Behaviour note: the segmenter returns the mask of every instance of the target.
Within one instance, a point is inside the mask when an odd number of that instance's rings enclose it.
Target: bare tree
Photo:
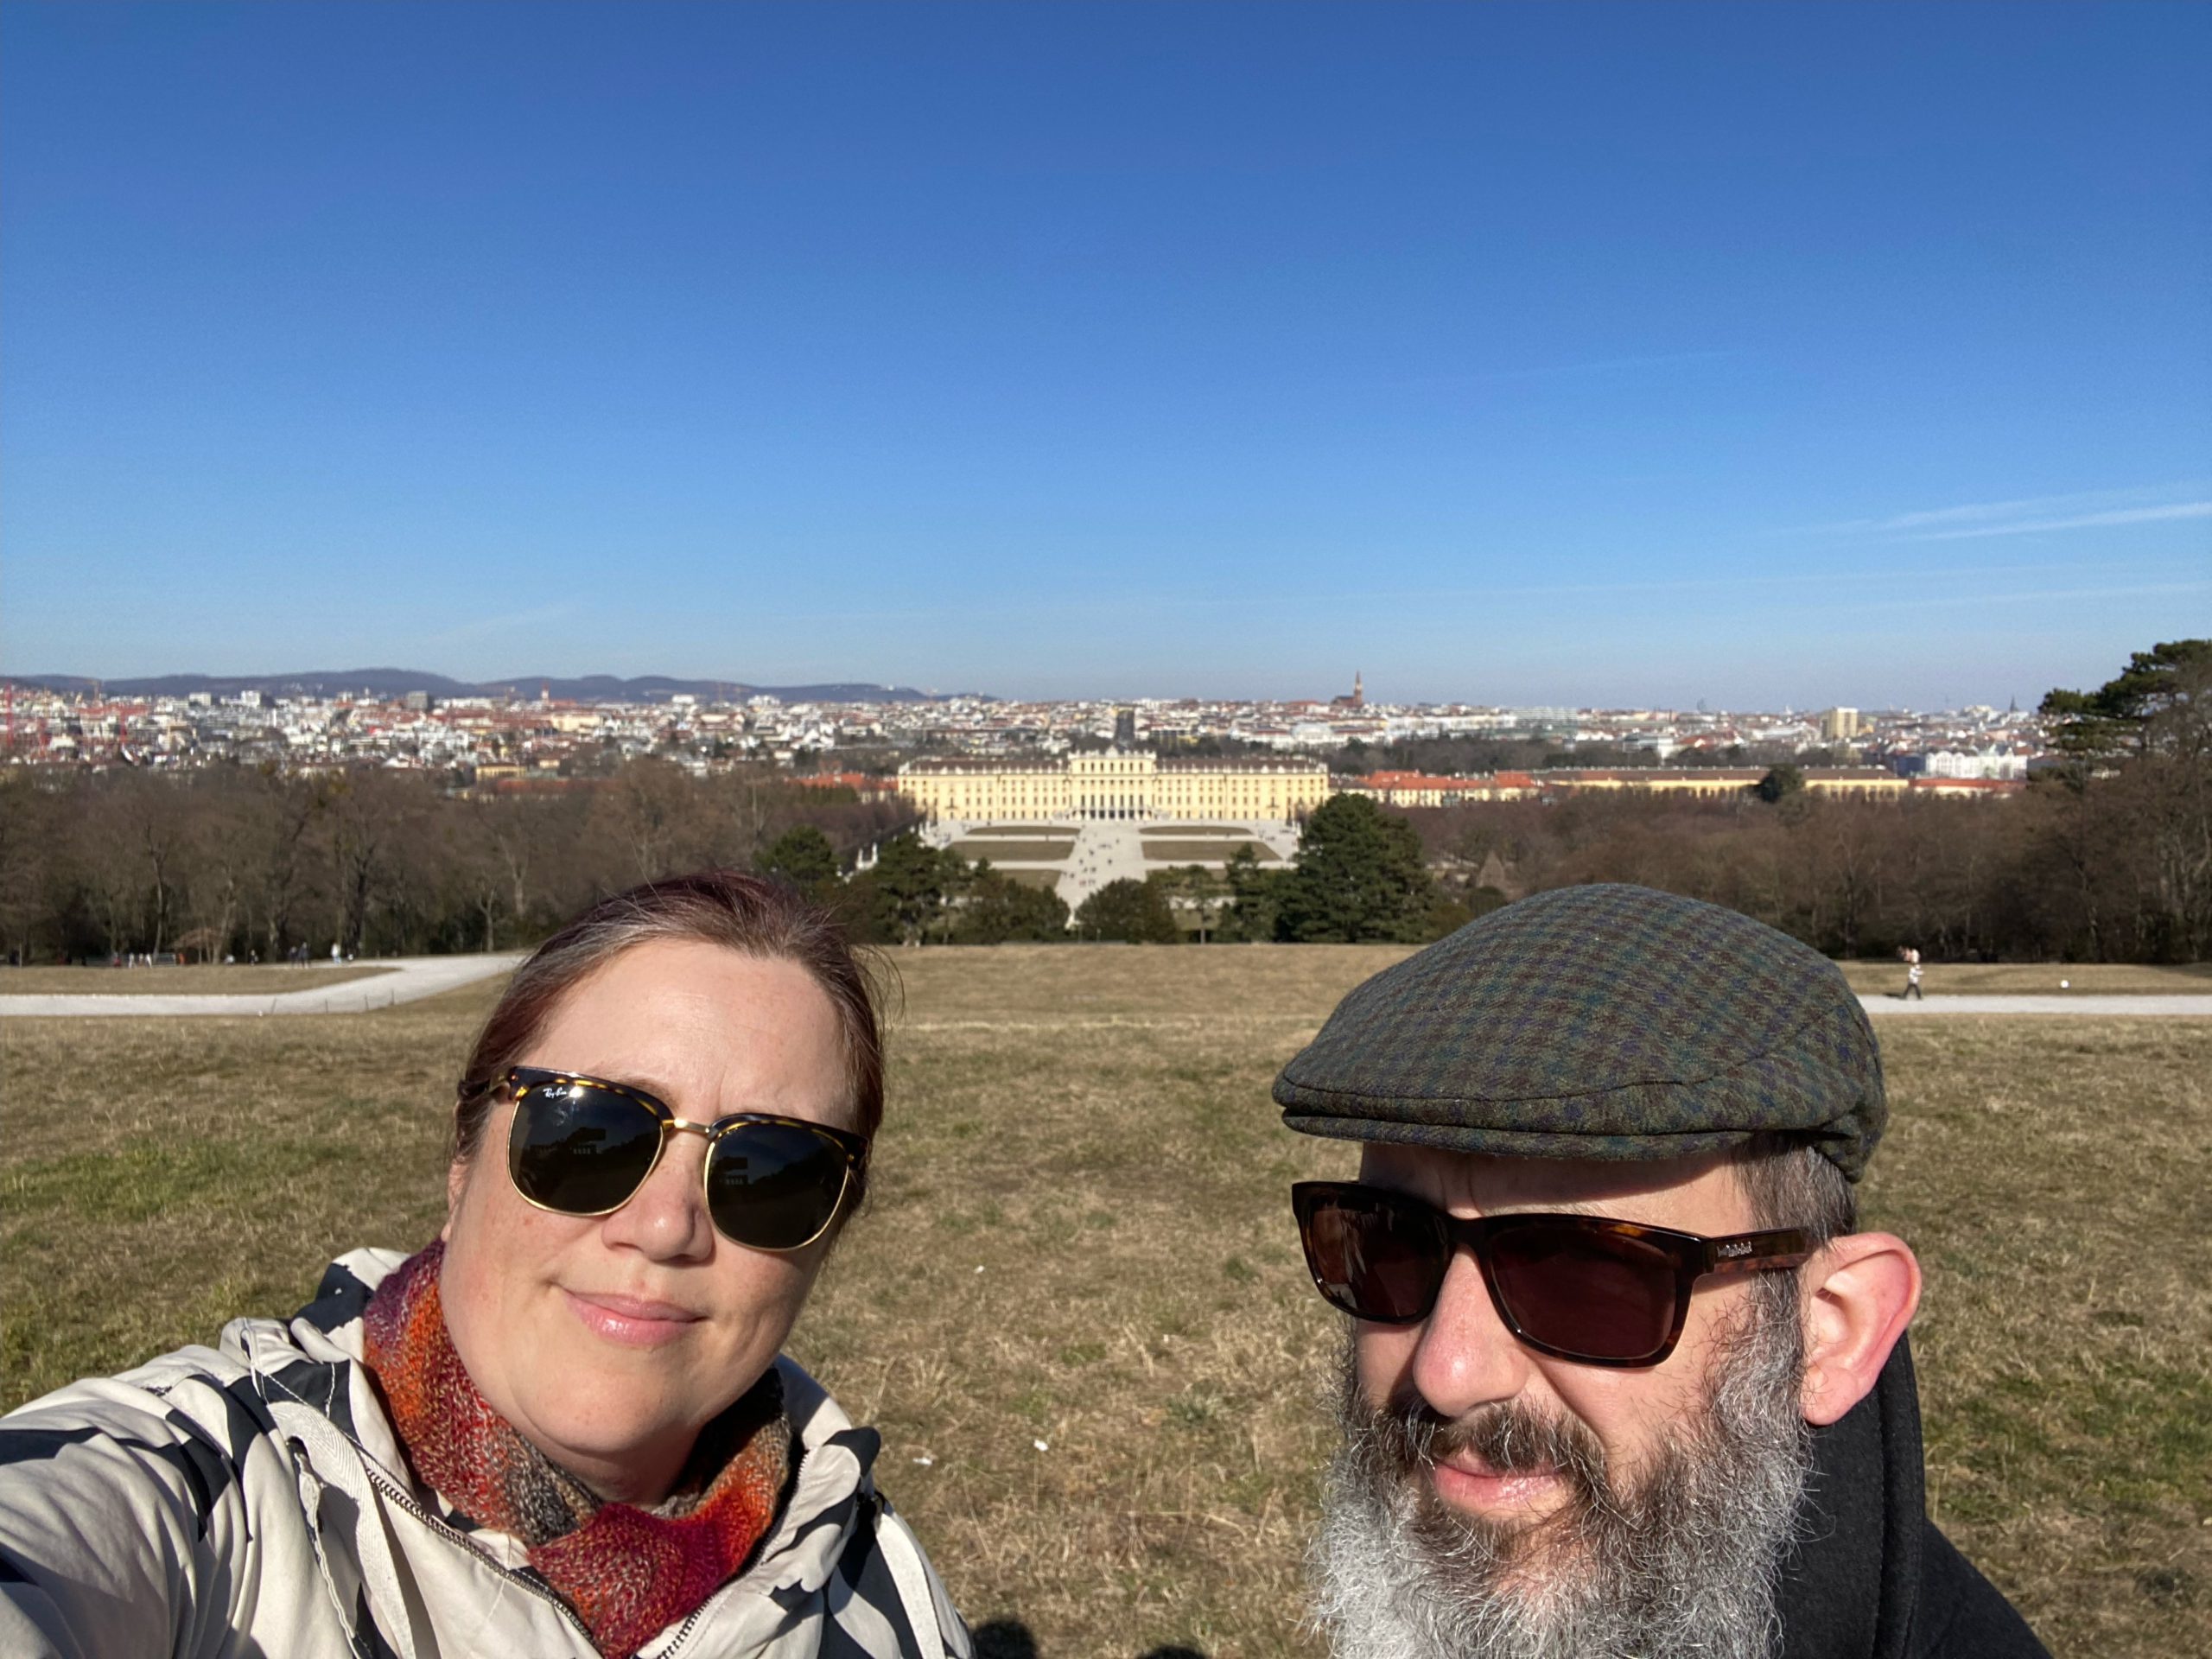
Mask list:
[[[185,810],[183,855],[190,870],[188,886],[189,918],[211,938],[210,953],[227,952],[239,927],[253,868],[252,847],[247,835],[247,797],[226,778],[215,773],[181,793]]]
[[[314,781],[265,770],[236,782],[242,817],[241,836],[247,861],[246,901],[249,911],[257,914],[268,960],[276,961],[308,935],[301,912],[309,892],[313,872],[310,834],[321,812],[325,793]]]
[[[337,902],[338,942],[349,955],[362,950],[373,906],[382,898],[394,896],[408,867],[394,855],[397,844],[416,827],[416,816],[429,805],[429,788],[419,776],[365,766],[332,779],[325,798],[321,827]]]
[[[632,880],[645,881],[690,866],[696,861],[686,855],[701,838],[702,817],[696,787],[681,767],[662,759],[645,758],[629,761],[595,798],[591,824],[627,864]]]
[[[65,802],[55,791],[38,786],[26,770],[13,769],[0,773],[0,950],[16,962],[29,963],[35,957],[38,937],[49,923],[55,904],[55,891],[60,885],[61,820]]]

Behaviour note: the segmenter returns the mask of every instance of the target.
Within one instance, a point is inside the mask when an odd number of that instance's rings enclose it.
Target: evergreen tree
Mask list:
[[[2038,710],[2050,721],[2051,743],[2072,760],[2058,778],[2065,804],[2056,831],[2044,841],[2080,894],[2092,955],[2105,955],[2107,933],[2133,932],[2135,950],[2153,959],[2196,961],[2212,954],[2212,639],[2161,643],[2132,655],[2126,671],[2091,693],[2054,689]],[[2109,894],[2115,874],[2133,865],[2136,874]]]
[[[1230,899],[1226,912],[1220,918],[1217,937],[1225,942],[1269,942],[1276,937],[1277,914],[1287,872],[1262,866],[1251,843],[1240,844],[1226,861],[1224,878]]]
[[[839,866],[836,852],[826,834],[813,825],[800,825],[785,832],[766,848],[758,866],[760,874],[781,879],[799,891],[818,899],[828,896],[839,881]]]
[[[2091,693],[2055,689],[2044,698],[2037,712],[2053,722],[2049,733],[2053,747],[2083,761],[2118,761],[2164,751],[2200,760],[2212,747],[2212,639],[2196,639],[2157,644],[2149,652],[2133,652],[2126,670]]]
[[[1166,893],[1156,883],[1125,878],[1106,883],[1086,899],[1075,912],[1078,934],[1085,940],[1170,944],[1180,942],[1180,932],[1169,907]]]
[[[852,882],[857,920],[864,932],[876,939],[907,944],[924,944],[932,934],[942,935],[948,927],[948,902],[953,888],[966,875],[966,865],[956,854],[931,849],[916,836],[907,832],[884,843],[875,865]]]
[[[1802,794],[1805,789],[1805,780],[1801,770],[1794,765],[1783,764],[1772,766],[1752,789],[1758,799],[1770,804],[1777,804],[1791,797]]]
[[[1052,890],[1028,886],[979,862],[968,880],[953,934],[954,943],[988,945],[1010,942],[1063,942],[1068,938],[1069,907]]]
[[[1403,817],[1387,812],[1370,797],[1343,793],[1315,810],[1304,829],[1295,867],[1283,884],[1275,936],[1295,942],[1421,941],[1428,937],[1434,891],[1424,863],[1419,836]]]

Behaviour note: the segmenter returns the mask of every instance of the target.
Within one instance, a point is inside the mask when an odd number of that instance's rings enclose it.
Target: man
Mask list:
[[[1886,1117],[1878,1051],[1862,1009],[1835,967],[1804,945],[1732,912],[1632,887],[1592,886],[1541,894],[1494,912],[1356,988],[1274,1087],[1289,1128],[1363,1142],[1357,1183],[1301,1183],[1294,1199],[1316,1286],[1352,1318],[1339,1405],[1344,1440],[1329,1473],[1315,1567],[1317,1615],[1341,1659],[1458,1655],[1827,1659],[2044,1654],[2020,1618],[1924,1517],[1918,1411],[1904,1333],[1920,1295],[1920,1268],[1904,1240],[1856,1230],[1853,1191]]]

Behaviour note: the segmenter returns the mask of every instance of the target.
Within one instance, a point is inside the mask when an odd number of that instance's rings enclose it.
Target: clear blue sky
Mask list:
[[[1028,695],[1326,695],[1363,670],[1373,696],[1554,703],[1955,705],[2100,681],[2152,641],[2212,630],[2212,6],[1693,7],[52,5],[10,0],[0,27],[0,666],[106,675],[404,665],[455,674],[662,672],[771,683],[850,677]]]

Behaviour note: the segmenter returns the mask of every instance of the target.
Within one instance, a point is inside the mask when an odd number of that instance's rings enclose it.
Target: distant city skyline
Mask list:
[[[651,757],[702,777],[741,766],[799,766],[829,785],[867,790],[893,757],[906,791],[932,817],[1001,817],[1014,805],[1121,817],[1148,802],[1174,816],[1207,816],[1230,804],[1192,784],[1194,767],[1236,796],[1241,815],[1281,822],[1316,804],[1307,786],[1329,775],[1325,755],[1403,804],[1445,804],[1440,791],[1464,798],[1522,798],[1519,770],[1535,766],[1542,788],[1615,785],[1596,773],[1567,779],[1558,764],[1584,754],[1630,763],[1640,785],[1662,786],[1654,766],[1694,761],[1681,787],[1725,791],[1757,780],[1765,765],[1792,760],[1844,770],[1827,784],[1978,798],[2017,791],[2047,752],[2044,724],[2034,709],[1685,710],[1384,703],[1351,694],[1275,702],[1151,698],[1020,702],[974,695],[938,699],[854,683],[772,688],[682,681],[544,680],[537,686],[478,687],[385,670],[252,683],[191,678],[108,686],[7,684],[6,750],[9,766],[300,771],[365,766],[433,772],[467,787],[605,777],[607,766]],[[1478,787],[1403,767],[1414,743],[1446,740],[1433,755],[1452,773],[1499,774]],[[1147,750],[1166,757],[1162,794],[1128,796]],[[1039,765],[1056,770],[1072,793],[1039,789]],[[1264,757],[1298,757],[1297,782]]]
[[[174,700],[198,695],[228,699],[248,689],[267,697],[293,694],[323,699],[359,696],[372,701],[396,700],[415,691],[448,700],[493,698],[527,702],[536,698],[652,703],[676,696],[726,703],[762,695],[786,701],[861,704],[914,700],[972,701],[1030,706],[1161,707],[1187,702],[1224,706],[1349,703],[1354,708],[1463,708],[1590,712],[1638,709],[1677,714],[1812,714],[1840,709],[1935,714],[1983,707],[2033,712],[2044,691],[1922,705],[1891,697],[1858,701],[1787,699],[1771,703],[1668,702],[1643,699],[1535,702],[1470,696],[1422,698],[1386,696],[1361,683],[1363,671],[1354,670],[1351,680],[1274,696],[1212,695],[1161,690],[1025,696],[976,684],[956,688],[853,679],[790,684],[736,676],[642,675],[618,676],[578,671],[493,676],[473,679],[387,664],[364,664],[344,670],[297,669],[269,673],[228,673],[191,669],[143,676],[0,671],[0,683],[117,698]]]
[[[9,325],[0,422],[0,671],[115,677],[389,664],[474,682],[548,671],[974,689],[1010,697],[1325,697],[1361,669],[1377,700],[1541,706],[1961,708],[2102,683],[2154,641],[2212,632],[2212,147],[2201,103],[2212,7],[1296,6],[70,5],[12,0],[0,73],[0,285]]]

